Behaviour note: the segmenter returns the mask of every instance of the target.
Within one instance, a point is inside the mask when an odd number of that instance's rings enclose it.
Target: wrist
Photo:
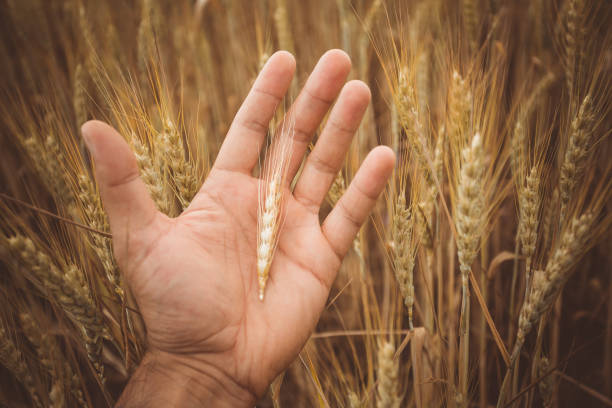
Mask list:
[[[123,392],[116,406],[116,408],[169,406],[184,407],[199,407],[203,406],[218,407],[253,407],[256,401],[254,394],[240,385],[221,370],[217,368],[181,355],[176,355],[160,351],[148,351]]]

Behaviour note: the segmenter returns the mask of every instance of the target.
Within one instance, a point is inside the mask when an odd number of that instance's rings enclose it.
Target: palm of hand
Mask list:
[[[206,358],[212,353],[225,355],[221,369],[244,385],[259,390],[265,387],[297,354],[314,328],[329,291],[329,283],[324,277],[338,269],[341,261],[321,231],[318,216],[294,198],[288,188],[284,193],[284,220],[263,303],[258,297],[256,262],[257,213],[259,180],[240,173],[220,171],[212,173],[191,206],[177,219],[169,219],[160,214],[148,237],[142,237],[142,248],[149,248],[141,262],[133,266],[131,286],[144,316],[150,346],[169,353],[189,354],[196,358]]]
[[[263,394],[268,384],[295,358],[315,327],[342,259],[382,190],[393,168],[394,158],[391,149],[379,147],[370,152],[345,193],[323,223],[319,223],[319,209],[339,169],[370,99],[368,87],[358,80],[343,85],[350,69],[349,57],[341,51],[330,51],[321,58],[291,109],[295,121],[291,157],[288,163],[287,180],[292,179],[297,172],[309,142],[334,100],[338,99],[316,144],[306,161],[293,192],[284,186],[282,225],[263,302],[259,300],[256,264],[258,189],[262,181],[252,177],[269,122],[292,80],[295,62],[289,53],[279,52],[270,58],[236,116],[206,182],[187,210],[177,218],[171,219],[158,212],[142,181],[131,149],[117,132],[101,122],[89,122],[82,127],[83,136],[96,164],[96,176],[113,235],[113,243],[118,263],[137,302],[145,322],[150,355],[159,352],[195,372],[212,378],[223,377],[255,397]]]

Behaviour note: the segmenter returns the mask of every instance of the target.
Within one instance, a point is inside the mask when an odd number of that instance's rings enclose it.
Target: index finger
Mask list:
[[[268,129],[269,123],[273,116],[279,103],[286,93],[291,83],[296,67],[295,59],[291,54],[285,51],[279,51],[271,56],[258,76],[254,84],[235,117],[219,152],[213,168],[250,174],[253,168],[257,163],[260,151]]]

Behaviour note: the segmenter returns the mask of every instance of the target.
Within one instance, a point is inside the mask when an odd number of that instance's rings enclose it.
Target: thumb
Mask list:
[[[145,185],[140,178],[138,166],[131,148],[115,129],[101,121],[88,121],[82,126],[81,131],[86,145],[92,156],[95,166],[95,174],[103,204],[108,215],[116,253],[122,253],[128,248],[128,238],[131,234],[135,234],[153,223],[157,214],[157,209]]]

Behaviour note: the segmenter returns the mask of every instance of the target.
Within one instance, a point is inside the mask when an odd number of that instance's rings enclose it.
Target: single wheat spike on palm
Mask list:
[[[291,154],[293,135],[292,136],[293,127],[285,120],[280,129],[280,133],[271,139],[271,145],[264,164],[259,190],[258,205],[257,246],[257,269],[259,292],[259,299],[263,300],[271,264],[278,241],[279,231],[282,221],[283,188],[287,177],[287,169]]]

